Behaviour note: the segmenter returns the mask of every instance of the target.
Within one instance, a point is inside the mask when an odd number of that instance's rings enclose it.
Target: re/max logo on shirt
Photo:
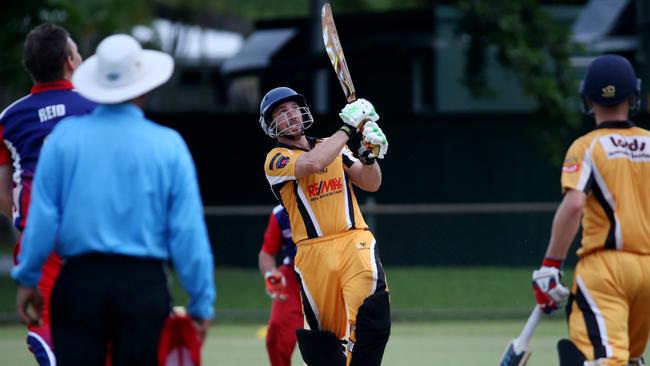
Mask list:
[[[323,180],[319,182],[308,185],[308,193],[310,197],[318,196],[326,193],[343,189],[342,178],[331,178],[333,179]]]
[[[63,104],[52,105],[48,106],[38,109],[38,113],[39,117],[41,123],[57,117],[61,117],[65,116],[66,112],[65,105]]]

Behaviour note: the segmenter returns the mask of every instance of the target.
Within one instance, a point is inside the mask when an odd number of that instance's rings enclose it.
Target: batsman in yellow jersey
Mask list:
[[[635,126],[629,119],[629,114],[639,108],[640,82],[628,60],[620,56],[605,55],[596,58],[589,64],[581,89],[584,111],[595,119],[596,129],[573,142],[567,153],[562,169],[561,183],[564,196],[554,218],[550,242],[541,268],[533,273],[533,285],[539,306],[548,313],[553,312],[568,299],[567,310],[570,341],[561,340],[558,346],[562,366],[602,365],[613,366],[643,365],[642,355],[646,348],[650,331],[650,131]],[[561,282],[561,265],[582,221],[582,239],[578,254],[579,258],[570,291]]]
[[[267,135],[277,140],[276,146],[268,153],[264,167],[267,179],[276,197],[285,208],[289,216],[293,239],[297,246],[295,269],[301,289],[301,295],[304,314],[310,329],[297,331],[298,344],[305,363],[310,366],[338,365],[367,366],[380,365],[391,328],[388,289],[375,240],[361,214],[354,194],[353,185],[367,191],[376,192],[381,184],[381,172],[377,159],[383,159],[389,144],[376,122],[379,118],[373,106],[367,100],[359,99],[345,106],[339,115],[343,121],[341,128],[328,138],[320,140],[305,136],[304,131],[314,122],[304,97],[286,86],[270,90],[262,99],[260,109],[260,125]],[[345,144],[355,134],[361,134],[361,147],[357,159]]]

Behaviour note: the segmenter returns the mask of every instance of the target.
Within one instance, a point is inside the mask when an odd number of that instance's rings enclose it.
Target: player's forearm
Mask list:
[[[299,179],[317,172],[323,169],[333,162],[336,157],[340,155],[343,148],[349,139],[346,133],[339,130],[330,137],[318,144],[310,151],[301,155],[296,164],[296,178]]]
[[[11,221],[12,219],[13,198],[12,195],[12,182],[13,184],[12,176],[13,170],[11,164],[0,165],[0,213],[4,215]]]
[[[0,213],[3,215],[11,222],[13,217],[12,209],[13,207],[13,203],[11,197],[7,197],[3,196],[1,197],[0,198]]]
[[[260,251],[258,257],[258,264],[260,272],[263,276],[264,274],[276,268],[276,265],[274,257],[267,253],[263,251]]]
[[[546,253],[546,257],[564,260],[571,245],[576,235],[579,228],[582,212],[582,207],[578,204],[574,203],[569,200],[565,199],[561,204],[556,212],[553,222],[550,242]]]
[[[382,176],[380,167],[378,162],[376,160],[375,163],[371,165],[362,165],[359,176],[359,180],[356,185],[362,189],[369,192],[376,192],[380,188],[382,181]]]

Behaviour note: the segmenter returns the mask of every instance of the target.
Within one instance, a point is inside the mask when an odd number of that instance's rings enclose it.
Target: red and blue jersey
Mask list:
[[[272,214],[270,215],[268,224],[264,234],[264,240],[262,250],[268,254],[275,255],[281,251],[284,256],[283,264],[289,265],[293,265],[294,258],[296,254],[296,246],[292,239],[291,229],[288,215],[282,205],[277,205],[273,210]]]
[[[38,84],[33,87],[30,94],[16,101],[5,109],[0,115],[0,164],[13,163],[13,180],[14,224],[21,231],[24,227],[31,195],[31,189],[33,176],[43,142],[60,120],[68,116],[85,114],[91,112],[97,104],[86,99],[73,90],[73,85],[67,79],[54,82]]]

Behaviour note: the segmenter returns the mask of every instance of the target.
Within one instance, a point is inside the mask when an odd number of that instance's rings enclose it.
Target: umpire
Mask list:
[[[59,365],[104,366],[109,344],[114,365],[157,365],[156,353],[162,325],[170,310],[171,301],[163,263],[169,262],[178,272],[182,284],[190,296],[188,312],[197,322],[200,334],[204,336],[214,312],[215,292],[213,274],[213,259],[203,217],[202,206],[194,165],[186,144],[177,132],[147,120],[143,115],[144,95],[168,81],[175,65],[170,56],[161,52],[143,49],[131,36],[113,34],[98,45],[96,54],[83,63],[73,75],[73,81],[81,95],[100,104],[91,115],[67,118],[60,122],[44,144],[36,172],[32,198],[19,265],[12,270],[12,277],[18,282],[17,307],[21,319],[26,322],[39,322],[40,295],[36,287],[42,264],[52,250],[56,251],[65,261],[52,295],[52,333],[55,352]]]

